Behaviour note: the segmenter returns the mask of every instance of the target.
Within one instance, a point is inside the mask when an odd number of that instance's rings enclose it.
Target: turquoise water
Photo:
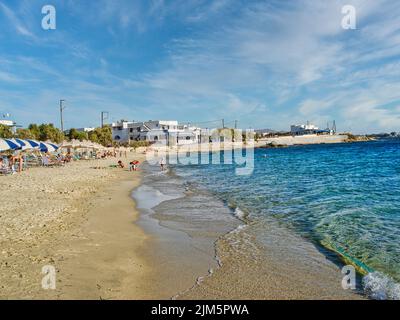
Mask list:
[[[278,149],[256,149],[254,155],[254,170],[251,175],[243,176],[235,175],[235,165],[220,164],[180,165],[175,166],[176,172],[199,187],[213,191],[217,196],[238,207],[248,214],[249,219],[262,219],[273,217],[289,228],[318,245],[328,248],[346,257],[364,273],[370,273],[365,284],[368,289],[379,291],[375,298],[399,298],[400,268],[400,140],[379,141],[347,144],[300,146]],[[381,292],[383,287],[390,293]]]

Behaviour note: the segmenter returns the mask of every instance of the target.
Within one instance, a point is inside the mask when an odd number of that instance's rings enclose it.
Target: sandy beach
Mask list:
[[[111,168],[119,159],[111,159],[74,162],[63,167],[49,168],[32,168],[18,175],[3,177],[0,181],[1,196],[4,200],[1,212],[1,230],[0,299],[170,299],[194,286],[199,277],[208,274],[210,266],[216,267],[214,244],[217,234],[203,244],[201,239],[193,239],[186,234],[172,230],[152,222],[149,226],[144,219],[138,224],[139,212],[130,193],[140,185],[143,171],[131,172],[127,169]],[[43,290],[42,283],[44,266],[54,266],[56,273],[56,290]],[[126,163],[133,159],[144,160],[144,155],[137,153],[128,153],[128,159],[121,158]],[[149,229],[144,232],[142,226]],[[21,195],[16,200],[15,194]]]
[[[136,286],[128,283],[138,283],[142,274],[146,272],[138,249],[148,237],[134,223],[138,216],[129,192],[140,182],[140,172],[130,172],[126,169],[109,168],[118,161],[113,158],[105,160],[80,161],[56,168],[32,168],[18,175],[1,177],[0,186],[2,200],[0,235],[1,250],[0,299],[78,299],[134,298]],[[43,290],[41,284],[43,276],[41,268],[46,265],[54,266],[57,271],[57,290]],[[140,159],[138,154],[128,154],[128,158]],[[123,158],[124,163],[129,162]]]

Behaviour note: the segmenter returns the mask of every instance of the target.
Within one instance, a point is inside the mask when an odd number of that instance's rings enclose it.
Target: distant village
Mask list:
[[[111,132],[113,144],[120,145],[128,145],[134,142],[145,142],[149,143],[160,142],[164,140],[175,145],[184,145],[197,143],[212,142],[211,138],[207,142],[205,137],[211,137],[213,130],[236,129],[227,127],[222,127],[214,129],[200,127],[188,124],[181,124],[175,120],[163,120],[133,121],[121,120],[105,126],[111,127]],[[307,121],[307,124],[301,124],[291,125],[288,131],[277,131],[270,129],[258,129],[252,130],[253,134],[252,138],[257,139],[291,136],[326,135],[336,135],[336,124],[334,120],[330,125],[329,122],[324,130]],[[92,127],[82,127],[63,131],[67,137],[71,130],[75,132],[88,135],[96,129]],[[0,125],[8,127],[14,132],[16,132],[17,125],[15,121],[6,119],[4,115],[0,121]],[[393,132],[391,133],[382,133],[369,136],[379,137],[400,136],[400,133]]]
[[[180,124],[176,121],[151,120],[147,121],[128,121],[122,120],[112,124],[112,136],[113,140],[122,144],[128,143],[132,141],[145,141],[156,142],[164,139],[169,140],[170,137],[174,137],[177,145],[191,144],[195,143],[208,142],[204,141],[204,137],[212,136],[212,129],[206,128],[202,128],[188,124]],[[332,135],[336,133],[336,126],[334,122],[332,128],[320,129],[316,126],[309,123],[302,125],[292,125],[289,132],[279,132],[267,129],[254,130],[254,138],[260,138],[273,136],[296,135]],[[220,129],[236,129],[225,127]]]

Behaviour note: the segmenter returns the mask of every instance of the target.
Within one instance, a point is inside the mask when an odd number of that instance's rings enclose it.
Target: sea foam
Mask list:
[[[380,272],[374,272],[370,273],[363,278],[362,282],[364,290],[368,297],[378,300],[400,300],[400,284],[396,283],[392,278]]]

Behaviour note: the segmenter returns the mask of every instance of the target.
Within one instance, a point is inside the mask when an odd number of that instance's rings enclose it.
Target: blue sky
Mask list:
[[[101,111],[110,111],[110,120],[126,119],[130,120],[175,119],[184,122],[200,122],[225,118],[227,123],[238,119],[240,127],[288,129],[290,124],[310,121],[322,127],[329,121],[335,120],[339,130],[360,133],[400,130],[400,2],[384,0],[332,0],[328,1],[304,0],[290,1],[214,0],[156,0],[20,1],[0,0],[0,113],[10,113],[19,124],[50,122],[59,125],[58,102],[60,98],[66,99],[65,127],[99,126]],[[42,5],[53,4],[57,11],[57,29],[46,31],[41,28]],[[357,11],[357,30],[345,30],[341,27],[342,7],[345,3],[353,5]]]

